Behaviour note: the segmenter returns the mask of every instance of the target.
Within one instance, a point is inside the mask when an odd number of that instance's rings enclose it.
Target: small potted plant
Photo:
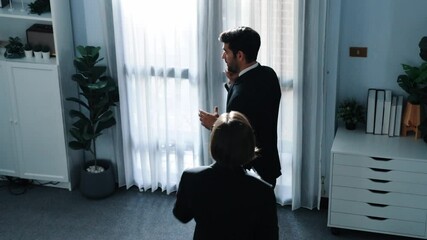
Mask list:
[[[100,47],[88,46],[78,46],[77,50],[80,56],[74,59],[74,63],[77,73],[72,75],[72,80],[78,84],[82,98],[67,98],[67,100],[77,103],[80,107],[75,110],[70,110],[69,114],[75,120],[70,130],[73,140],[69,142],[69,148],[76,150],[85,150],[93,157],[83,165],[81,172],[80,179],[80,190],[84,196],[91,198],[103,198],[113,193],[115,188],[115,184],[111,161],[98,159],[96,144],[96,140],[102,133],[102,131],[115,125],[116,123],[112,109],[119,100],[118,89],[116,82],[110,77],[105,75],[106,67],[97,64],[103,59],[99,55]]]
[[[27,58],[31,58],[33,57],[33,53],[32,48],[30,44],[26,43],[24,46],[24,51],[26,59]]]
[[[34,56],[36,60],[38,60],[42,58],[42,54],[41,49],[42,51],[42,46],[40,45],[35,45],[33,48]]]
[[[358,123],[364,123],[365,117],[365,108],[354,99],[347,99],[340,103],[337,110],[337,115],[338,119],[344,121],[346,129],[352,130],[356,129],[357,122]]]
[[[42,13],[49,12],[51,11],[50,6],[50,0],[35,0],[35,1],[28,4],[28,8],[29,6],[30,13],[35,14],[41,15]]]
[[[41,50],[42,54],[42,58],[46,60],[49,59],[50,59],[50,47],[48,46],[43,46]]]
[[[4,54],[4,57],[9,58],[23,58],[25,55],[24,50],[24,46],[22,43],[20,38],[18,37],[9,37],[9,43],[5,46],[6,50]]]

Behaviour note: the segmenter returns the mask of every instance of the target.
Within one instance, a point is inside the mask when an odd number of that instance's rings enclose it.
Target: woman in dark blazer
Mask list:
[[[211,155],[216,162],[212,165],[186,170],[182,175],[173,212],[176,218],[185,224],[194,218],[196,225],[193,239],[238,240],[252,240],[258,239],[263,240],[278,239],[278,229],[275,196],[273,190],[270,185],[256,176],[247,172],[242,166],[254,158],[255,154],[255,140],[253,131],[247,119],[240,112],[231,111],[220,116],[215,123],[211,133],[210,144]]]

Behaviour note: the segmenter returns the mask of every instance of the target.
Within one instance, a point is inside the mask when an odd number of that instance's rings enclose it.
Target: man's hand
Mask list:
[[[209,130],[211,130],[213,126],[213,125],[219,116],[218,111],[218,107],[216,106],[214,107],[214,111],[213,113],[209,113],[202,110],[199,110],[199,118],[202,125]]]
[[[231,72],[227,70],[226,69],[225,74],[228,80],[228,84],[231,85],[234,83],[238,76],[238,73]]]

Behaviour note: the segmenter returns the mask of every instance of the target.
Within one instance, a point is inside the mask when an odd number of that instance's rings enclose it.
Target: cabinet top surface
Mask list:
[[[417,160],[427,160],[427,143],[420,139],[415,139],[414,136],[400,137],[390,137],[386,135],[382,135],[366,134],[363,129],[350,130],[340,127],[337,131],[332,147],[331,152],[336,153],[343,153],[375,157],[394,158],[399,158]]]

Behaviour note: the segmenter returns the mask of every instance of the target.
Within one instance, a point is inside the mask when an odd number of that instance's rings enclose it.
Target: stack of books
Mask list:
[[[401,130],[402,119],[403,105],[403,96],[393,96],[392,91],[385,89],[378,89],[370,88],[368,91],[368,95],[366,111],[366,133],[375,134],[379,134],[391,136],[400,136]]]

